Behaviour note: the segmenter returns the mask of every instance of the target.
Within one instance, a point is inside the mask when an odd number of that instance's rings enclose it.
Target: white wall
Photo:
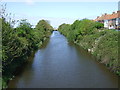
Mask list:
[[[118,25],[119,21],[118,23],[119,19],[117,17],[116,21],[116,25]]]
[[[104,20],[104,27],[107,28],[108,28],[108,20]]]

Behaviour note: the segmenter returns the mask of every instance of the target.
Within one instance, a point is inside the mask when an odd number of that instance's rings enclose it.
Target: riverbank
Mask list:
[[[113,72],[119,76],[120,76],[120,68],[119,68],[120,66],[118,62],[118,31],[112,30],[104,29],[102,24],[100,23],[85,19],[86,20],[76,20],[72,25],[66,24],[64,24],[59,27],[59,31],[64,35],[66,36],[69,42],[73,42],[78,45],[85,49],[86,50],[94,56],[99,62],[104,64]]]
[[[32,25],[26,20],[21,20],[19,23],[18,27],[14,28],[11,25],[11,23],[7,22],[4,17],[2,20],[2,52],[2,88],[7,88],[7,87],[9,80],[11,80],[17,72],[17,69],[22,67],[23,64],[27,63],[28,58],[34,51],[39,49],[39,48],[43,43],[51,34],[53,29],[48,22],[44,20],[40,20],[34,29],[33,27],[32,29]]]
[[[20,59],[22,58],[18,59],[20,62],[15,61],[10,63],[9,66],[8,64],[6,69],[5,69],[7,74],[4,74],[2,77],[2,88],[5,88],[3,89],[8,88],[8,85],[9,81],[13,79],[14,77],[15,79],[15,76],[19,74],[24,66],[29,62],[29,57],[34,54],[34,52],[38,50],[38,49],[35,49],[29,53],[30,54],[25,57],[23,58],[25,59]],[[44,38],[43,42],[40,42],[39,47],[37,48],[40,48],[43,44],[45,42],[50,38]]]
[[[79,46],[73,43],[68,43],[67,39],[57,31],[54,31],[51,36],[49,41],[46,43],[44,43],[44,45],[32,55],[29,58],[29,62],[22,68],[20,69],[22,70],[12,81],[11,79],[8,85],[8,88],[118,88],[118,76],[110,72],[109,71],[105,66],[97,62],[87,51],[83,49]]]

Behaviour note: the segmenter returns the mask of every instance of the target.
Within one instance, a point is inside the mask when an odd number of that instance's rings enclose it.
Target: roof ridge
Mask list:
[[[105,14],[107,13],[103,14],[95,19],[95,21],[104,20],[108,20],[120,17],[120,11],[116,11],[118,12],[114,12],[111,14]]]

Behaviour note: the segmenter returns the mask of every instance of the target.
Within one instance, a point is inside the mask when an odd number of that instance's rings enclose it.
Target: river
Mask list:
[[[118,76],[117,76],[108,70],[104,65],[99,63],[89,54],[87,52],[76,45],[68,43],[66,38],[57,31],[54,31],[51,36],[49,42],[46,44],[32,55],[30,56],[27,64],[23,66],[22,70],[18,71],[21,72],[15,76],[16,77],[9,81],[8,88],[118,88]]]

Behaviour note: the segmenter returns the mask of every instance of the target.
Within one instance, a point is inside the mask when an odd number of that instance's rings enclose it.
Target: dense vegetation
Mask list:
[[[53,29],[52,27],[47,20],[40,20],[34,29],[32,26],[28,21],[24,19],[19,21],[19,24],[15,29],[13,25],[15,22],[14,20],[8,21],[10,20],[7,20],[5,12],[5,8],[3,8],[1,13],[1,10],[0,13],[0,57],[0,61],[2,58],[2,66],[0,66],[0,73],[2,72],[3,77],[2,78],[2,86],[4,89],[7,85],[7,82],[12,78],[17,67],[20,67],[23,63],[27,62],[27,58],[30,56],[33,51],[38,49],[46,39],[47,38],[49,37]],[[107,66],[113,71],[119,75],[120,75],[120,66],[118,63],[118,32],[113,30],[105,30],[101,28],[103,28],[103,24],[89,20],[85,19],[81,20],[76,20],[72,25],[68,24],[64,24],[60,25],[58,30],[68,38],[68,41],[73,42],[81,46],[95,56],[99,61],[103,63]],[[0,80],[1,82],[1,77]],[[2,29],[2,33],[1,31]],[[1,39],[2,37],[2,41]]]
[[[71,25],[67,24],[63,24],[59,26],[58,30],[67,37],[67,38],[69,42],[73,42],[79,45],[90,52],[91,54],[97,58],[97,60],[104,64],[111,69],[111,71],[115,72],[116,73],[120,76],[120,64],[118,62],[118,31],[112,30],[108,30],[103,28],[103,24],[101,23],[92,21],[87,19],[82,19],[84,20],[77,20]]]
[[[33,27],[32,29],[32,25],[26,20],[21,20],[19,21],[19,25],[15,28],[13,28],[12,24],[6,20],[7,19],[3,17],[1,18],[2,22],[2,68],[3,82],[2,80],[3,88],[6,86],[7,86],[7,81],[13,76],[15,71],[17,67],[19,67],[24,63],[27,61],[28,56],[35,50],[39,48],[46,38],[48,38],[51,33],[53,29],[48,22],[49,21],[44,20],[40,20],[34,29]]]

